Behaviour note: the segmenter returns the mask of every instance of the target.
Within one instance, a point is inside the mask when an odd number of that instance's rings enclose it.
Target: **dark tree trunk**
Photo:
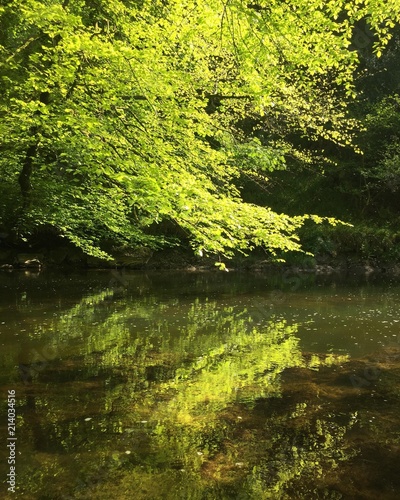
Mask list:
[[[20,186],[21,192],[23,199],[23,203],[24,209],[29,206],[32,188],[31,179],[33,169],[33,165],[34,159],[36,155],[37,149],[37,142],[29,146],[26,152],[25,158],[24,162],[23,167],[19,175],[18,180]]]
[[[21,192],[23,199],[23,206],[24,210],[29,207],[31,195],[32,187],[31,178],[32,176],[34,160],[36,156],[38,148],[37,140],[28,147],[26,152],[24,161],[22,169],[19,175],[18,180],[20,186]],[[43,104],[48,105],[50,100],[50,95],[48,91],[40,93],[39,99]],[[38,128],[36,126],[31,128],[31,134],[34,138],[38,132]]]

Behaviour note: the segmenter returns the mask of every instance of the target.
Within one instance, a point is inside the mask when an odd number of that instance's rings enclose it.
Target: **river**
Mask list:
[[[187,272],[149,273],[106,270],[80,273],[14,272],[0,274],[0,381],[1,389],[0,415],[2,498],[119,500],[326,499],[398,499],[400,495],[400,280],[388,277],[318,276],[287,271],[279,274],[256,274],[233,272]]]

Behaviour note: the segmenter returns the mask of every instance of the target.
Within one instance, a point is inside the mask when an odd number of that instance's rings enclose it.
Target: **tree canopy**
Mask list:
[[[270,171],[283,168],[289,155],[306,159],[312,152],[301,151],[292,140],[293,134],[351,146],[359,123],[347,114],[347,103],[355,96],[354,75],[358,66],[357,31],[360,22],[367,26],[379,58],[400,18],[399,0],[384,1],[302,0],[219,1],[105,0],[9,0],[0,5],[0,146],[1,150],[0,223],[3,230],[12,230],[17,239],[28,240],[39,231],[50,229],[92,255],[108,258],[112,247],[161,246],[175,243],[175,238],[158,229],[163,221],[174,224],[198,253],[217,253],[228,256],[260,246],[274,254],[279,250],[301,249],[296,230],[309,218],[320,223],[323,219],[315,215],[288,216],[242,200],[241,179],[245,176],[263,181]]]

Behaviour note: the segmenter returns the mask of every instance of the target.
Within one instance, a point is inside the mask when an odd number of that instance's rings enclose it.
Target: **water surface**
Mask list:
[[[400,432],[398,418],[400,407],[400,346],[399,327],[400,283],[391,278],[318,277],[287,272],[277,275],[230,273],[154,273],[95,271],[82,274],[24,273],[3,273],[0,277],[0,382],[2,389],[0,432],[2,438],[2,498],[55,499],[279,499],[349,498],[398,499],[400,494]],[[7,494],[7,390],[16,392],[16,494]]]

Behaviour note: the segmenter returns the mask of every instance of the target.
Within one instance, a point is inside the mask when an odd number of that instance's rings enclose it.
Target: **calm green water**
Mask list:
[[[124,273],[101,271],[83,274],[1,273],[0,282],[1,487],[0,498],[49,499],[172,499],[398,499],[400,495],[400,282],[389,279],[322,277],[284,273],[277,276],[234,273]],[[16,441],[7,440],[7,391],[15,391]],[[10,442],[15,443],[16,493],[7,492],[7,475],[10,471]]]

